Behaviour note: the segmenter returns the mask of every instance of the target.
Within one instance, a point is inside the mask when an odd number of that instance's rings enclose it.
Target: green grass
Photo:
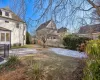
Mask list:
[[[11,49],[15,49],[22,48],[41,48],[41,46],[40,45],[28,44],[27,45],[21,46],[12,46]]]
[[[12,46],[11,49],[15,49],[22,48],[33,48],[34,45],[25,45],[23,46]]]

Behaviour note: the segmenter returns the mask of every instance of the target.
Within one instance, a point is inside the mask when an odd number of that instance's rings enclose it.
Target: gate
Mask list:
[[[9,45],[7,44],[0,44],[0,56],[4,57],[5,58],[9,57]]]

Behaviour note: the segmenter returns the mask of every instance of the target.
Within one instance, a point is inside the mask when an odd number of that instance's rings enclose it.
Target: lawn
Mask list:
[[[10,47],[13,49],[22,48],[33,48],[35,46],[33,45],[26,45],[22,46],[14,46]]]
[[[24,66],[19,66],[16,68],[12,70],[6,70],[6,68],[3,72],[3,73],[0,74],[1,76],[0,75],[0,80],[81,80],[82,75],[82,71],[83,67],[82,60],[70,57],[69,57],[58,55],[54,53],[49,51],[50,52],[46,51],[42,51],[42,53],[33,54],[22,57],[19,58],[21,62]]]

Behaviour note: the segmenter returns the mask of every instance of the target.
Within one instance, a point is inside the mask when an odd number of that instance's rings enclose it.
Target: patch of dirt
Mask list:
[[[7,73],[5,73],[1,75],[0,76],[0,80],[28,80],[27,76],[25,74],[25,68],[20,68],[22,69],[16,69],[15,71],[11,71]]]
[[[35,54],[34,57],[35,60],[45,59],[49,58],[49,56],[42,54]]]

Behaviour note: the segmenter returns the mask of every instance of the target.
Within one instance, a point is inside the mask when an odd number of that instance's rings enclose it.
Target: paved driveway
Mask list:
[[[20,56],[21,55],[25,55],[30,54],[37,53],[37,50],[36,49],[24,48],[20,48],[18,49],[11,49],[9,52],[10,55],[16,55]]]

